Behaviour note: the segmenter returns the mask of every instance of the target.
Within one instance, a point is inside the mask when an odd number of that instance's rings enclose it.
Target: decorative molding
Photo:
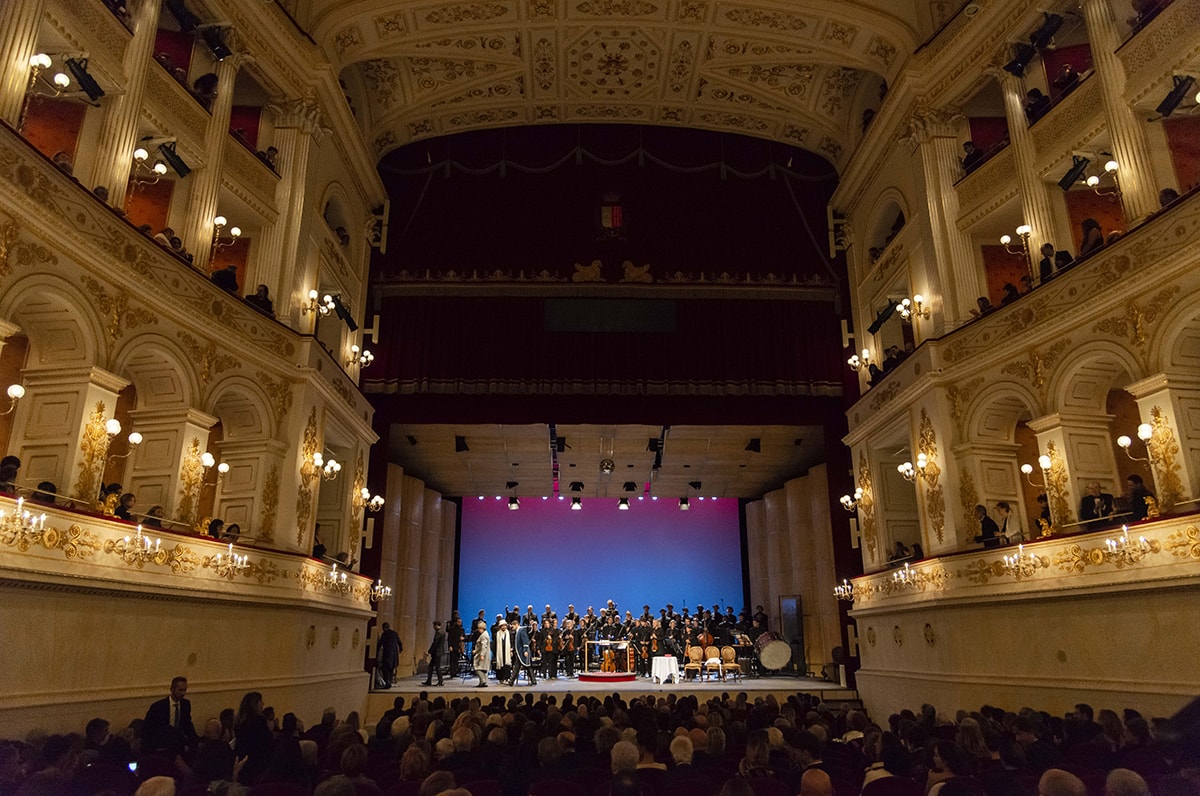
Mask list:
[[[313,406],[305,428],[301,450],[301,464],[299,476],[300,480],[297,492],[296,507],[296,545],[303,547],[306,534],[309,529],[313,505],[313,481],[318,477],[317,470],[313,463],[313,456],[319,449],[317,406]]]
[[[938,542],[943,543],[945,532],[945,501],[942,486],[939,482],[941,467],[936,463],[937,447],[936,432],[926,409],[922,406],[918,440],[918,450],[926,455],[928,461],[924,471],[923,488],[925,498],[927,519]]]
[[[1160,406],[1154,406],[1151,410],[1151,419],[1152,435],[1146,444],[1150,453],[1155,476],[1155,483],[1159,490],[1158,503],[1160,511],[1169,511],[1182,499],[1184,487],[1180,478],[1180,466],[1176,458],[1180,452],[1180,446],[1176,440],[1172,429]]]
[[[131,307],[128,295],[122,291],[111,296],[96,279],[85,274],[81,279],[86,291],[91,294],[100,313],[106,322],[105,330],[107,335],[109,355],[113,353],[117,342],[124,336],[126,329],[135,329],[145,324],[157,324],[158,320],[157,316],[144,308]]]
[[[1160,291],[1143,304],[1131,299],[1125,303],[1122,314],[1102,319],[1093,326],[1093,331],[1113,336],[1126,338],[1139,351],[1143,364],[1147,361],[1147,344],[1149,331],[1170,306],[1181,289],[1178,285],[1173,285]]]
[[[240,360],[236,356],[219,354],[216,345],[211,342],[202,343],[186,331],[180,331],[176,334],[183,346],[191,356],[197,368],[197,374],[201,394],[205,394],[213,375],[218,375],[239,366]]]
[[[1017,360],[1012,361],[1001,367],[1001,373],[1018,376],[1029,382],[1044,398],[1044,388],[1046,384],[1046,372],[1048,368],[1054,365],[1060,355],[1071,343],[1070,338],[1058,340],[1043,351],[1037,347],[1030,348],[1025,352],[1025,361]]]
[[[962,510],[962,531],[956,535],[958,543],[970,543],[974,537],[970,532],[974,527],[976,521],[975,506],[979,504],[979,499],[970,470],[964,467],[960,469],[959,482],[960,503]]]
[[[203,480],[202,451],[199,438],[193,437],[183,457],[179,475],[179,494],[178,515],[189,526],[193,527],[198,523],[200,508],[199,503]],[[201,530],[206,532],[207,528]]]
[[[363,449],[358,450],[355,466],[351,497],[352,517],[356,534],[361,527],[363,512],[363,504],[360,493],[365,486],[365,470]]]
[[[80,437],[79,448],[81,458],[78,464],[80,469],[74,489],[73,497],[88,506],[96,505],[100,490],[99,483],[102,473],[108,445],[106,407],[103,401],[98,401],[84,426]]]
[[[858,499],[858,510],[861,521],[862,537],[866,545],[869,562],[876,562],[878,553],[877,547],[878,543],[872,481],[870,469],[865,452],[860,450],[857,486],[862,490],[862,495]]]
[[[257,382],[268,395],[274,423],[275,435],[279,435],[293,402],[293,382],[284,378],[276,379],[260,369],[255,373]]]
[[[279,498],[280,476],[278,463],[273,463],[264,481],[261,496],[261,506],[259,522],[259,534],[262,539],[269,542],[274,540],[275,525]]]
[[[1050,459],[1052,465],[1046,474],[1046,490],[1052,516],[1060,527],[1074,523],[1075,519],[1070,492],[1070,484],[1065,462],[1054,441],[1047,442],[1047,455]]]

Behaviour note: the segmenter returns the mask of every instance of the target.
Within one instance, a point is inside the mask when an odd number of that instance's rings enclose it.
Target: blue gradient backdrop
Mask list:
[[[609,598],[638,616],[647,602],[655,613],[668,602],[694,609],[699,600],[706,606],[732,604],[736,613],[742,609],[743,589],[739,517],[737,499],[699,500],[693,496],[689,512],[679,511],[677,499],[632,499],[629,511],[618,511],[616,499],[582,499],[582,511],[570,511],[570,500],[522,498],[520,511],[508,511],[507,500],[463,498],[459,565],[458,608],[466,621],[483,609],[489,621],[515,600],[522,610],[531,603],[539,614],[547,602],[562,616],[570,602],[582,614],[590,604],[599,612]]]

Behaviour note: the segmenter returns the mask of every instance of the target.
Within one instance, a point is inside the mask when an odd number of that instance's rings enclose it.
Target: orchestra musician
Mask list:
[[[464,651],[464,639],[465,631],[461,617],[457,610],[453,612],[451,620],[447,624],[447,633],[449,656],[449,669],[448,676],[453,678],[459,676],[461,657]]]
[[[557,680],[558,660],[560,645],[560,632],[555,625],[555,620],[547,618],[543,623],[543,628],[538,643],[542,653],[542,674],[546,679]]]
[[[649,676],[651,666],[650,662],[651,654],[651,634],[650,621],[645,619],[638,619],[631,635],[631,643],[634,647],[635,655],[635,665],[637,674],[641,676]]]
[[[505,608],[505,620],[512,626],[519,621],[520,617],[519,609],[518,605],[514,603],[511,607],[507,606]]]
[[[527,625],[532,619],[536,624],[537,617],[534,612],[532,604],[529,604],[525,613],[521,618],[522,624]]]
[[[543,624],[548,620],[552,619],[557,620],[557,614],[552,609],[550,604],[546,604],[543,612],[540,618]]]
[[[580,623],[580,615],[577,613],[573,604],[568,604],[568,611],[564,618],[564,621],[571,621],[573,627],[577,627]]]
[[[576,655],[580,647],[582,636],[582,631],[575,627],[575,621],[569,618],[564,621],[561,637],[561,651],[565,674],[568,679],[575,677]]]

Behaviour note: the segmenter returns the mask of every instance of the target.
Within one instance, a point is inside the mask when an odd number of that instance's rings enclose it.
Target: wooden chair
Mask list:
[[[724,676],[721,657],[719,649],[715,646],[708,646],[703,650],[704,666],[704,673],[707,675],[715,672],[722,680]]]
[[[689,672],[695,672],[697,679],[700,679],[703,669],[703,658],[704,652],[702,648],[698,646],[693,646],[688,648],[687,655],[688,659],[683,668],[684,677],[687,678]]]
[[[736,650],[731,646],[723,646],[720,651],[723,667],[726,674],[732,673],[740,680],[743,673],[741,665],[736,662]]]

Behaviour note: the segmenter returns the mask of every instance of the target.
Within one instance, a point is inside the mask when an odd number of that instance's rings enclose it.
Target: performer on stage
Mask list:
[[[543,677],[552,680],[557,680],[558,659],[560,646],[560,633],[553,619],[548,618],[544,620],[539,646],[542,651],[542,669]]]
[[[448,650],[449,658],[448,676],[452,678],[459,676],[461,658],[464,647],[464,628],[458,611],[454,611],[447,627]]]
[[[580,615],[575,611],[575,606],[569,604],[567,613],[564,617],[564,621],[570,621],[573,623],[573,627],[578,627],[580,623]]]
[[[495,640],[493,656],[498,682],[505,683],[511,680],[513,672],[513,658],[514,634],[507,620],[501,620]]]
[[[575,627],[573,619],[566,619],[562,631],[562,656],[565,672],[565,676],[569,679],[575,677],[576,656],[581,644],[582,631]]]
[[[532,632],[536,625],[526,626],[522,625],[516,632],[514,644],[515,663],[512,678],[509,683],[510,686],[515,685],[523,670],[529,681],[530,686],[536,686],[537,680],[533,667],[533,639]]]
[[[476,688],[487,688],[487,677],[491,664],[490,640],[485,623],[481,621],[477,626],[478,633],[475,643],[473,655],[473,667],[479,681]]]

